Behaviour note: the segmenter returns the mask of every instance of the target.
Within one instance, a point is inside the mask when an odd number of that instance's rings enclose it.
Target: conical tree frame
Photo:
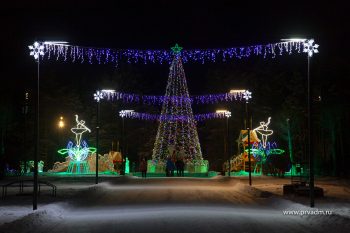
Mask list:
[[[152,156],[152,160],[164,160],[171,156],[175,156],[170,151],[170,147],[177,152],[175,155],[184,159],[193,160],[203,160],[195,121],[193,115],[191,104],[189,100],[189,94],[185,74],[183,67],[181,58],[179,54],[176,54],[171,64],[166,90],[165,98],[169,101],[164,101],[162,108],[160,121],[157,133]],[[167,116],[185,116],[187,120],[169,120]],[[180,98],[186,101],[170,101],[170,99],[180,99]]]

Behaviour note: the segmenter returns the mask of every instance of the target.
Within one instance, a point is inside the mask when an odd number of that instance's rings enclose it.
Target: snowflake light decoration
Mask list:
[[[319,45],[318,44],[314,44],[314,39],[309,39],[311,40],[306,40],[304,43],[304,48],[303,52],[308,53],[308,56],[311,57],[313,56],[313,53],[317,53],[319,52],[318,49]]]
[[[94,93],[94,99],[98,102],[100,102],[101,99],[103,99],[103,93],[99,91],[96,91],[96,93]]]
[[[224,116],[228,118],[231,117],[231,112],[229,111],[226,111],[224,114],[226,115]]]
[[[119,116],[123,118],[127,116],[129,116],[133,114],[134,110],[122,110],[119,112]]]
[[[247,90],[243,92],[243,97],[246,101],[248,104],[249,99],[253,98],[252,97],[252,92],[251,92]]]
[[[42,57],[44,54],[44,46],[38,42],[34,42],[34,44],[33,45],[29,45],[28,47],[31,51],[30,52],[30,56],[34,56],[35,60],[37,60],[41,54]]]

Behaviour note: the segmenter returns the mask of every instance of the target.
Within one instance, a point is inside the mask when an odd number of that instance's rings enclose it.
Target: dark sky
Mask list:
[[[1,71],[3,92],[16,89],[30,81],[35,72],[32,59],[29,55],[27,45],[32,44],[34,40],[61,40],[68,41],[72,44],[99,47],[149,49],[167,49],[177,42],[185,48],[203,48],[230,47],[260,43],[276,42],[283,38],[297,37],[314,38],[320,45],[320,57],[325,61],[340,58],[344,60],[348,57],[346,44],[349,38],[348,26],[349,18],[345,4],[335,2],[329,3],[300,3],[295,1],[279,2],[246,3],[241,4],[236,1],[212,1],[208,3],[198,1],[194,3],[187,2],[165,1],[158,3],[151,1],[144,2],[128,1],[121,1],[115,5],[102,5],[97,1],[59,1],[51,3],[44,1],[24,1],[20,3],[16,1],[10,5],[1,7],[1,43],[3,47],[1,53],[3,67]]]
[[[214,1],[210,4],[206,3],[196,4],[170,2],[161,4],[143,3],[131,3],[127,5],[103,6],[91,3],[80,3],[73,4],[68,1],[61,1],[49,4],[40,4],[40,1],[32,1],[26,4],[19,4],[3,8],[1,17],[3,40],[10,42],[17,50],[36,39],[45,40],[65,40],[74,44],[85,45],[130,48],[167,48],[176,41],[182,44],[185,48],[202,47],[226,47],[256,43],[273,42],[285,37],[302,36],[308,38],[313,37],[317,40],[325,43],[329,40],[336,41],[340,44],[345,41],[347,32],[346,7],[333,1],[332,4],[314,3],[281,2],[272,4],[267,1],[257,4],[238,4],[234,1]]]

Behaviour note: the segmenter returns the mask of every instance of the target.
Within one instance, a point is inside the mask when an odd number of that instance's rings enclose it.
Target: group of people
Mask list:
[[[176,168],[176,172],[177,176],[182,177],[184,176],[184,170],[185,164],[183,160],[181,159],[177,159],[174,164],[174,161],[170,158],[168,158],[166,164],[166,176],[169,177],[173,177],[174,175],[174,171]]]
[[[169,157],[166,162],[166,176],[168,177],[172,177],[174,176],[174,172],[176,169],[176,175],[179,177],[184,177],[184,170],[185,164],[183,160],[179,158],[174,162],[174,160],[173,160]],[[140,170],[142,174],[142,178],[146,178],[147,174],[147,162],[146,158],[142,158],[139,169]]]

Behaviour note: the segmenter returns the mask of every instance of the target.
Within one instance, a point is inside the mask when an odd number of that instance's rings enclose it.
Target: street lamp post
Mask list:
[[[310,207],[314,207],[314,161],[312,135],[311,117],[312,109],[312,99],[311,90],[312,84],[310,74],[310,65],[311,59],[314,53],[319,53],[318,49],[319,45],[314,43],[314,39],[283,39],[283,41],[303,42],[303,52],[308,54],[307,55],[307,97],[308,119],[308,144],[309,166],[309,177],[310,199]]]
[[[245,125],[247,130],[248,144],[248,158],[249,176],[249,183],[250,187],[252,185],[251,168],[251,151],[250,146],[251,148],[250,137],[250,125],[251,125],[248,108],[249,99],[253,98],[251,96],[252,93],[250,91],[246,90],[245,90],[243,94],[243,98],[246,100],[245,103],[246,120],[245,123],[246,123]],[[249,123],[248,121],[249,119]]]
[[[97,104],[97,118],[96,123],[97,121],[96,128],[96,154],[95,166],[96,170],[95,179],[95,184],[98,184],[98,167],[99,163],[98,158],[99,160],[98,152],[99,154],[99,131],[100,125],[99,127],[100,121],[100,101],[98,101]]]
[[[121,152],[123,157],[126,155],[124,154],[125,152],[125,126],[124,117],[122,117],[122,145]]]
[[[34,155],[34,163],[33,184],[33,210],[37,210],[38,180],[38,170],[39,138],[39,122],[40,116],[39,112],[40,108],[39,109],[40,100],[39,96],[40,86],[40,56],[44,56],[44,44],[51,44],[64,45],[68,42],[52,41],[40,42],[34,41],[33,45],[29,45],[28,47],[30,51],[30,55],[31,57],[32,55],[37,62],[37,96],[36,111],[36,120],[35,124],[36,132],[36,141]]]
[[[252,97],[252,92],[248,91],[250,90],[240,89],[232,89],[231,91],[230,89],[230,94],[241,94],[243,99],[245,99],[245,122],[244,126],[247,130],[248,142],[248,158],[249,176],[249,185],[253,184],[252,183],[251,174],[251,166],[250,141],[250,123],[248,123],[249,116],[248,111],[248,107],[249,99],[253,98]]]
[[[40,56],[44,56],[44,47],[41,43],[37,42],[34,42],[34,44],[27,47],[32,51],[30,51],[30,55],[34,57],[34,58],[37,62],[37,81],[36,110],[36,120],[35,124],[36,132],[36,140],[34,156],[34,164],[33,183],[33,210],[37,210],[37,206],[38,184],[38,164],[39,142],[39,116],[40,118],[39,111],[39,94],[40,88],[39,90],[40,78]]]
[[[106,95],[107,99],[116,92],[114,91],[116,90],[107,89],[103,89],[105,90],[97,90],[94,94],[94,99],[97,103],[96,116],[96,151],[95,153],[96,157],[95,164],[96,170],[95,179],[95,183],[98,184],[98,169],[99,161],[98,163],[99,140],[99,133],[100,125],[99,127],[100,121],[100,102]]]
[[[98,161],[99,143],[99,133],[100,113],[100,102],[104,97],[102,92],[98,90],[94,95],[94,99],[95,99],[97,103],[96,114],[96,148],[95,157],[96,155],[95,166],[96,169],[95,174],[95,184],[98,184]]]
[[[314,53],[318,53],[318,49],[319,45],[315,44],[315,40],[313,39],[282,39],[285,41],[289,41],[304,42],[303,46],[304,48],[303,52],[308,54],[307,55],[307,111],[308,109],[307,114],[308,118],[307,122],[308,130],[308,142],[309,164],[309,177],[310,199],[310,207],[314,207],[315,205],[314,188],[314,158],[312,138],[311,116],[312,110],[312,105],[311,88],[312,84],[310,74],[310,64],[312,56]]]
[[[227,112],[226,115],[226,133],[227,141],[226,139],[227,148],[226,150],[228,154],[229,168],[228,175],[230,178],[231,174],[231,153],[230,149],[231,145],[230,142],[230,138],[229,121],[229,117],[231,116],[231,112]]]
[[[249,183],[250,187],[252,185],[251,172],[251,161],[250,146],[251,142],[250,137],[250,125],[248,121],[249,119],[248,107],[248,103],[247,101],[245,105],[246,117],[246,125],[248,141],[247,143],[248,147],[248,161],[249,177]]]
[[[28,107],[29,97],[29,93],[27,90],[25,93],[24,105],[22,111],[22,112],[24,116],[24,122],[23,139],[23,147],[26,148],[27,142],[27,121]],[[24,163],[24,168],[27,169],[27,162],[25,158]],[[25,153],[24,150],[23,153]]]
[[[122,152],[121,150],[123,158],[125,155],[126,157],[126,144],[125,129],[125,125],[124,118],[131,114],[133,114],[134,110],[121,110],[120,112],[119,110],[119,115],[122,119]]]
[[[33,210],[36,210],[37,208],[38,187],[38,167],[39,147],[39,142],[40,138],[39,131],[39,121],[40,117],[39,108],[40,100],[39,96],[40,88],[40,57],[38,57],[37,62],[37,93],[36,116],[36,124],[35,122],[36,128],[36,142],[35,146],[34,165],[34,169],[33,188]]]
[[[224,141],[224,146],[225,158],[228,158],[229,165],[229,169],[228,174],[230,177],[231,165],[230,157],[229,146],[229,119],[231,116],[231,112],[227,110],[216,110],[216,113],[220,114],[224,114],[224,115],[226,119],[226,131]]]
[[[309,39],[311,40],[306,40],[304,43],[304,50],[303,52],[307,53],[308,58],[307,63],[307,67],[308,89],[308,141],[309,163],[309,173],[310,201],[310,207],[314,207],[314,155],[313,150],[312,131],[311,121],[312,109],[312,99],[311,88],[312,84],[310,74],[310,66],[311,58],[313,55],[313,53],[318,53],[318,49],[319,45],[318,44],[314,44],[314,39]]]
[[[311,121],[312,101],[311,87],[310,70],[310,56],[308,55],[307,69],[308,85],[308,141],[309,161],[309,178],[310,198],[310,207],[314,207],[314,163],[313,152],[312,133]]]

